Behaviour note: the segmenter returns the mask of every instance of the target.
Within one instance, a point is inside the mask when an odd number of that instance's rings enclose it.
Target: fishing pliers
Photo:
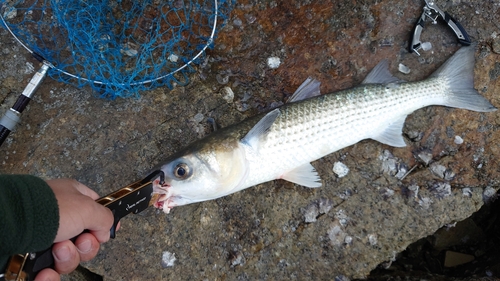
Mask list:
[[[446,12],[442,11],[432,0],[425,0],[426,5],[423,8],[423,12],[418,21],[414,29],[412,40],[410,44],[410,52],[414,52],[420,56],[419,51],[422,47],[422,43],[420,40],[420,36],[422,31],[424,27],[424,23],[427,18],[431,19],[433,24],[437,24],[437,19],[440,18],[446,22],[456,35],[459,42],[463,45],[467,46],[471,44],[471,41],[467,33],[460,23],[455,20],[451,15]]]
[[[108,208],[112,211],[114,218],[114,222],[110,232],[110,237],[115,238],[116,230],[120,219],[127,215],[132,213],[136,214],[156,203],[160,195],[154,192],[154,185],[162,185],[164,182],[164,173],[160,170],[156,170],[143,179],[126,186],[95,201]],[[15,255],[11,257],[6,269],[5,274],[0,274],[0,280],[11,281],[33,281],[38,273],[45,268],[54,268],[55,263],[52,254],[52,246],[51,248],[35,253],[30,253]]]

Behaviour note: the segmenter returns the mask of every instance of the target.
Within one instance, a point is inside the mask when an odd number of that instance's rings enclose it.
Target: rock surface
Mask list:
[[[323,179],[323,188],[309,189],[282,181],[269,182],[221,199],[175,208],[168,215],[149,209],[140,214],[124,218],[116,239],[103,245],[97,258],[83,265],[110,280],[276,280],[280,279],[313,280],[352,278],[364,278],[379,264],[391,261],[411,243],[435,232],[444,225],[463,220],[478,210],[485,202],[485,190],[498,190],[499,128],[500,120],[498,113],[479,113],[441,107],[427,107],[407,117],[404,133],[408,147],[395,149],[368,139],[312,163]],[[415,21],[420,15],[423,1],[292,1],[242,0],[237,3],[207,60],[190,78],[191,84],[171,90],[161,88],[143,94],[140,99],[99,100],[88,88],[79,89],[46,79],[22,116],[23,122],[0,149],[0,172],[5,173],[30,173],[46,178],[72,177],[104,195],[145,176],[150,169],[175,151],[213,131],[212,119],[221,128],[282,104],[309,75],[322,82],[321,91],[326,93],[357,85],[381,59],[389,59],[392,73],[408,82],[423,79],[439,67],[458,47],[453,33],[443,24],[426,26],[421,40],[431,42],[433,47],[419,57],[406,51]],[[440,1],[438,5],[451,14],[464,26],[473,40],[477,42],[475,88],[496,106],[500,106],[499,32],[495,16],[499,14],[500,5],[493,1]],[[2,113],[12,105],[39,65],[4,30],[0,29],[0,50],[4,57],[0,64],[0,97]],[[341,161],[350,171],[341,179],[332,171],[334,163]],[[400,62],[411,69],[407,76],[397,71]],[[279,58],[280,64],[269,67],[268,58]],[[225,87],[230,87],[234,96],[229,95]]]

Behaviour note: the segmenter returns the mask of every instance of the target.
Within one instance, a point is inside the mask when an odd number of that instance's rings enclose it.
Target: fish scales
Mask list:
[[[248,184],[260,182],[266,178],[280,178],[282,171],[287,171],[300,164],[313,161],[338,150],[356,143],[364,139],[375,137],[393,121],[418,109],[429,105],[441,103],[447,96],[447,92],[443,90],[443,82],[438,79],[431,79],[430,81],[410,83],[388,87],[384,85],[367,85],[287,105],[279,109],[281,113],[271,127],[269,132],[259,149],[260,162],[255,162],[255,168],[249,170],[258,172],[249,175]],[[256,169],[258,165],[261,169]]]
[[[321,179],[310,162],[364,139],[373,139],[388,145],[399,147],[405,146],[402,130],[406,116],[417,109],[431,105],[438,105],[471,110],[481,112],[490,112],[497,109],[492,105],[473,88],[474,55],[475,51],[474,46],[461,48],[426,80],[408,83],[400,81],[388,72],[387,61],[380,62],[368,75],[360,86],[330,94],[319,95],[319,82],[308,78],[290,98],[291,102],[266,114],[260,115],[218,131],[178,152],[167,159],[159,168],[166,176],[163,184],[154,186],[155,192],[162,194],[155,206],[168,213],[172,207],[218,198],[270,180],[283,179],[307,187],[321,187]]]

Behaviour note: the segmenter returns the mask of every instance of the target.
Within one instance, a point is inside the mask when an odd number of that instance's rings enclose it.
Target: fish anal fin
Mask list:
[[[320,177],[315,169],[309,162],[305,164],[300,166],[282,175],[280,178],[309,188],[316,188],[322,185]]]
[[[392,122],[383,130],[376,136],[371,138],[380,142],[391,146],[398,147],[405,147],[406,145],[402,135],[402,131],[406,117],[405,115],[399,117]]]
[[[290,98],[289,97],[288,103],[293,102],[295,102],[303,100],[320,95],[320,82],[317,80],[310,77],[308,77],[299,87]]]
[[[363,81],[362,84],[380,84],[399,83],[404,82],[404,81],[393,76],[389,71],[389,61],[386,59],[384,59],[375,66],[366,77]]]

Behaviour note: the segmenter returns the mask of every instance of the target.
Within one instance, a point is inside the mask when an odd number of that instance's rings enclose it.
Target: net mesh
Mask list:
[[[171,87],[175,84],[185,85],[188,81],[187,73],[193,70],[191,63],[200,63],[204,58],[204,50],[212,45],[215,33],[228,16],[234,0],[175,0],[171,1],[153,0],[97,0],[92,1],[72,0],[0,0],[0,14],[4,20],[3,24],[7,26],[17,38],[36,54],[51,64],[50,76],[56,80],[73,84],[79,87],[90,85],[103,97],[111,98],[137,96],[140,91],[163,86]]]

